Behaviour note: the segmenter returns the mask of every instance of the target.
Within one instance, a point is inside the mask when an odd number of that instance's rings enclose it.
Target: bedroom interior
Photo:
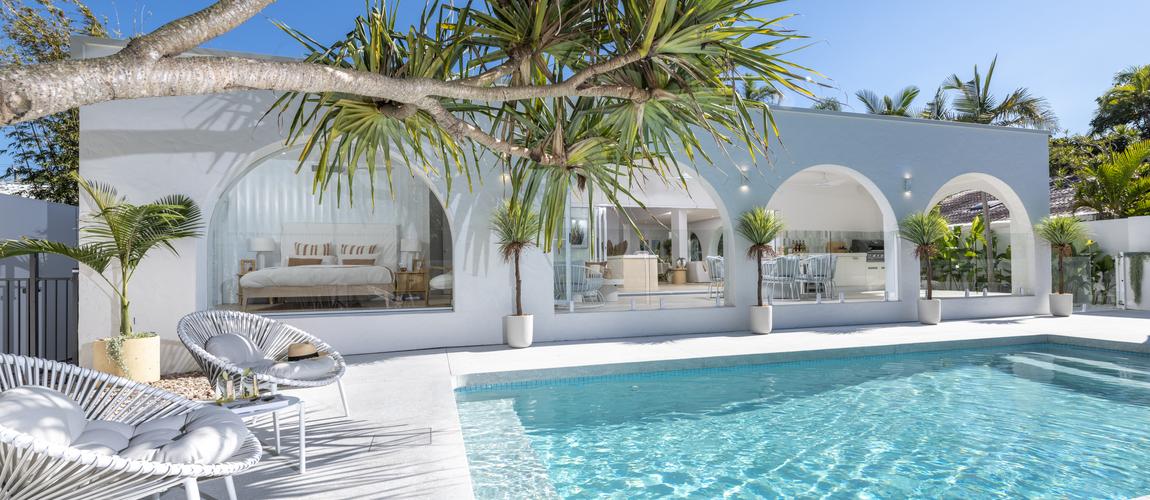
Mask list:
[[[365,181],[343,186],[343,196],[317,199],[309,183],[299,182],[297,148],[290,148],[258,161],[228,188],[215,206],[208,233],[215,307],[226,309],[267,312],[364,309],[451,308],[453,299],[451,234],[441,203],[424,181],[404,171],[396,170],[391,183],[377,185],[373,196],[365,168],[360,170]]]

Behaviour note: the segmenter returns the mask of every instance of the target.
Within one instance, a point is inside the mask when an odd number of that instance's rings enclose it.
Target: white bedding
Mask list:
[[[240,284],[242,288],[291,287],[357,285],[387,285],[393,282],[392,274],[388,268],[380,266],[332,265],[304,265],[306,266],[276,267],[262,269],[250,272],[241,277]]]

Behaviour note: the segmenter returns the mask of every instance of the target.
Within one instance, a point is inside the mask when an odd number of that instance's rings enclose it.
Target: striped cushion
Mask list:
[[[377,253],[377,245],[358,245],[342,244],[340,247],[340,255],[368,255]]]
[[[294,251],[293,255],[300,256],[326,256],[331,255],[331,243],[325,243],[321,244],[315,243],[296,242],[293,246]]]

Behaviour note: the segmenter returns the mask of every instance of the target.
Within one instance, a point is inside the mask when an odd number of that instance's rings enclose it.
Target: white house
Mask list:
[[[573,199],[568,243],[551,255],[531,251],[524,264],[525,308],[535,314],[536,341],[547,341],[747,330],[756,270],[730,223],[742,212],[759,204],[780,210],[791,229],[779,246],[807,253],[838,253],[839,289],[799,301],[779,300],[775,315],[776,328],[912,321],[920,288],[919,269],[910,247],[896,237],[897,221],[908,214],[929,209],[945,197],[968,190],[987,191],[1010,210],[1012,255],[1009,292],[990,296],[955,294],[944,299],[944,319],[1043,313],[1047,307],[1045,293],[1050,287],[1050,252],[1035,243],[1031,225],[1049,212],[1047,132],[780,107],[773,110],[783,139],[770,143],[771,157],[754,164],[745,150],[709,148],[716,165],[688,165],[688,190],[651,181],[639,187],[648,209],[626,208],[643,230],[643,241],[623,226],[621,214],[597,200]],[[300,326],[348,353],[501,344],[501,318],[512,310],[512,272],[497,254],[489,228],[490,213],[507,192],[499,171],[492,165],[470,191],[459,181],[449,193],[442,178],[424,175],[422,168],[396,169],[391,190],[381,178],[373,204],[365,176],[339,202],[330,194],[321,202],[311,195],[311,171],[296,172],[297,149],[284,147],[284,132],[274,114],[260,121],[276,96],[269,92],[241,92],[224,95],[146,99],[99,104],[81,109],[81,174],[113,185],[133,201],[143,202],[171,193],[187,194],[201,204],[207,225],[205,238],[180,242],[178,258],[159,252],[144,262],[131,287],[137,329],[158,331],[166,344],[165,371],[192,368],[174,333],[179,317],[209,307],[244,308]],[[87,271],[81,276],[80,345],[116,331],[113,297]],[[78,58],[118,51],[120,42],[80,38],[74,45]],[[611,279],[582,291],[584,267],[609,268]],[[705,262],[722,247],[725,284],[717,287]],[[317,269],[350,262],[353,272],[308,274],[289,264],[318,264]],[[683,277],[667,270],[681,260],[689,269]]]

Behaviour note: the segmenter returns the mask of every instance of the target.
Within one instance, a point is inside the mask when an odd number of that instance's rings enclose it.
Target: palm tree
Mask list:
[[[1045,98],[1032,96],[1027,88],[1023,87],[1018,88],[1001,99],[991,93],[991,86],[997,61],[996,55],[984,77],[976,64],[972,79],[965,81],[956,74],[952,75],[943,82],[942,90],[957,92],[950,118],[955,121],[1014,127],[1024,127],[1050,129],[1057,129],[1057,119]]]
[[[523,316],[523,309],[521,297],[521,282],[520,259],[523,251],[532,247],[540,232],[541,226],[540,217],[536,212],[516,201],[510,200],[502,204],[495,212],[492,219],[492,228],[496,236],[500,253],[506,261],[513,263],[515,275],[515,316]]]
[[[38,239],[9,240],[0,245],[0,258],[42,253],[59,255],[70,258],[97,272],[111,288],[119,301],[120,317],[119,340],[133,337],[128,284],[140,264],[149,252],[156,248],[164,248],[175,254],[174,240],[201,236],[201,212],[194,201],[184,195],[169,195],[149,204],[137,205],[129,203],[110,186],[99,183],[91,183],[77,177],[77,181],[82,193],[86,194],[96,209],[80,228],[84,242],[75,247],[56,242]],[[111,279],[104,274],[108,272],[115,272]]]
[[[835,97],[828,97],[826,98],[817,99],[815,103],[811,107],[813,109],[831,111],[842,111],[842,103]]]
[[[1150,163],[1150,140],[1131,145],[1123,152],[1110,155],[1107,161],[1095,167],[1089,165],[1080,171],[1074,202],[1075,208],[1089,208],[1098,212],[1100,218],[1107,219],[1123,218],[1150,214]]]
[[[933,271],[932,258],[939,253],[939,246],[950,234],[947,222],[936,209],[925,213],[914,213],[901,220],[899,226],[899,236],[915,246],[915,255],[925,265],[926,285],[926,300],[933,300]]]
[[[747,79],[742,89],[742,95],[744,99],[757,102],[771,104],[780,104],[783,98],[783,94],[774,86],[763,84],[759,80]]]
[[[948,121],[953,121],[954,117],[949,105],[949,101],[945,87],[941,86],[936,89],[935,97],[930,101],[926,105],[919,115],[920,118],[926,119]]]
[[[1074,245],[1088,238],[1086,227],[1076,216],[1047,216],[1035,226],[1035,231],[1038,236],[1050,244],[1058,259],[1058,294],[1065,294],[1064,258],[1073,254]]]
[[[868,113],[881,115],[909,117],[913,114],[910,108],[920,91],[916,86],[908,86],[892,96],[885,96],[879,97],[875,92],[868,90],[859,90],[855,95],[862,102]]]
[[[783,220],[775,211],[768,210],[764,207],[758,206],[744,213],[740,216],[736,230],[742,236],[749,241],[748,256],[753,259],[756,264],[758,280],[757,285],[757,306],[763,306],[763,297],[762,290],[763,281],[762,258],[773,251],[770,244],[785,227]]]
[[[1097,99],[1098,109],[1091,122],[1092,132],[1096,134],[1102,134],[1120,125],[1131,125],[1138,129],[1143,139],[1150,139],[1150,65],[1130,67],[1114,76],[1114,87]]]

